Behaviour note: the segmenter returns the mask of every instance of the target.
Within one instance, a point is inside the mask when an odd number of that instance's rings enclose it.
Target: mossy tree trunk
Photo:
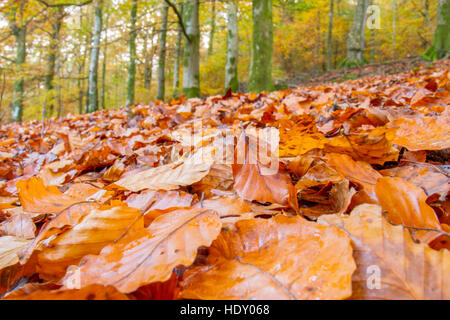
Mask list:
[[[252,53],[250,75],[248,90],[255,92],[267,91],[272,90],[272,65],[273,43],[272,3],[272,0],[252,0],[253,8],[252,7],[253,22],[253,30]]]
[[[185,41],[183,63],[183,92],[187,98],[200,97],[199,61],[200,38],[199,23],[199,0],[185,0],[184,5],[183,16],[186,32],[189,38],[185,37]]]
[[[341,65],[343,67],[352,67],[362,65],[364,62],[363,56],[364,50],[364,33],[366,22],[366,15],[368,4],[368,0],[358,0],[356,6],[353,20],[350,31],[348,36],[347,45],[347,56]]]
[[[332,58],[333,54],[332,49],[332,39],[333,27],[334,7],[334,0],[330,0],[329,18],[328,25],[327,46],[327,69],[328,71],[332,69]]]
[[[106,70],[107,60],[108,38],[108,31],[110,14],[108,8],[107,10],[104,31],[103,51],[102,72],[102,82],[101,91],[100,95],[101,109],[106,109]]]
[[[431,47],[427,51],[424,56],[427,60],[433,60],[445,58],[449,56],[450,50],[450,0],[439,0],[439,8],[438,21],[437,25],[432,42]]]
[[[158,100],[165,100],[165,75],[166,53],[167,26],[168,16],[168,6],[166,2],[164,2],[162,8],[161,16],[162,18],[161,28],[160,32],[159,41],[158,67],[158,76],[157,97]]]
[[[100,42],[102,27],[102,10],[103,0],[94,0],[94,22],[93,39],[91,51],[89,70],[88,89],[88,97],[87,112],[93,112],[98,110],[98,66],[100,46]]]
[[[238,27],[238,0],[228,0],[228,12],[227,19],[228,17],[227,32],[227,46],[226,59],[225,82],[225,89],[227,90],[230,88],[233,92],[237,92],[239,90],[238,71],[238,55],[239,51],[238,44],[239,46]]]
[[[182,43],[183,35],[181,25],[178,24],[177,36],[176,41],[175,56],[173,68],[173,96],[175,97],[179,95],[180,79],[180,63],[182,56]],[[178,9],[181,15],[183,14],[183,3],[179,3],[179,9]]]
[[[136,27],[138,0],[132,0],[131,4],[130,21],[130,26],[129,51],[130,56],[129,63],[128,72],[127,95],[127,100],[126,105],[129,109],[135,102],[135,89],[136,67],[136,35],[137,37]]]
[[[14,83],[14,95],[13,99],[12,120],[18,122],[22,122],[23,112],[24,84],[23,66],[25,62],[26,56],[26,35],[27,31],[26,24],[22,26],[15,26],[13,29],[13,35],[14,35],[17,47],[15,65],[16,63],[16,72],[18,76]]]
[[[216,24],[216,2],[215,0],[211,0],[211,10],[210,19],[211,17],[210,24],[209,44],[208,47],[208,56],[210,56],[213,54],[214,48],[214,40]]]
[[[52,30],[48,53],[47,58],[47,72],[45,76],[44,82],[44,86],[46,90],[47,97],[46,102],[48,108],[46,112],[44,112],[44,117],[49,117],[53,116],[55,100],[56,96],[54,86],[54,79],[56,72],[56,62],[59,45],[60,38],[59,37],[63,19],[64,15],[64,11],[63,7],[59,7],[51,23]]]

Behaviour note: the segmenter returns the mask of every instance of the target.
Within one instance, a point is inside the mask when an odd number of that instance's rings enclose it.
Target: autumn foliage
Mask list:
[[[259,94],[228,94],[204,99],[178,100],[133,106],[131,118],[123,108],[38,122],[4,124],[0,126],[0,292],[4,299],[433,299],[450,299],[450,214],[448,157],[450,145],[450,61],[440,61],[431,66],[396,75],[367,77],[362,79]],[[262,158],[250,159],[250,150],[260,150],[256,132],[279,131],[279,143],[269,162]],[[232,153],[231,161],[218,161],[219,157],[203,157],[207,154],[218,155]],[[276,159],[277,172],[269,172]]]

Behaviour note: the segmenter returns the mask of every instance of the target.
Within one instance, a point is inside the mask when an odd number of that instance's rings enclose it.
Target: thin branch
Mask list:
[[[176,6],[172,2],[168,0],[164,0],[174,11],[178,19],[178,22],[181,28],[184,35],[190,44],[191,40],[189,36],[186,31],[184,23],[181,15]]]
[[[68,2],[70,3],[64,3],[50,4],[46,1],[42,0],[37,0],[41,3],[47,7],[60,7],[75,6],[80,7],[89,4],[93,2],[93,0],[87,0],[81,3],[74,3]]]

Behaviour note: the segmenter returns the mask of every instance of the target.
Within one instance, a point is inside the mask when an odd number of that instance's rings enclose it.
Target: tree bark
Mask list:
[[[18,77],[14,83],[14,91],[13,104],[12,117],[13,121],[20,122],[22,121],[23,113],[23,106],[24,86],[23,65],[25,62],[27,52],[26,49],[26,37],[27,29],[25,25],[18,27],[16,25],[13,31],[17,47],[16,58],[16,62],[15,60],[18,76]]]
[[[98,110],[98,66],[100,46],[100,42],[102,27],[102,10],[103,0],[94,0],[94,33],[92,46],[91,51],[90,63],[89,68],[88,91],[88,99],[87,112],[93,112]]]
[[[211,0],[211,11],[210,30],[209,41],[208,52],[208,56],[211,56],[213,53],[214,40],[215,30],[216,24],[215,26],[216,14],[216,2],[215,0]]]
[[[439,6],[438,23],[434,35],[431,46],[427,51],[423,57],[430,60],[442,59],[448,57],[450,52],[450,0],[439,0]]]
[[[183,65],[183,92],[187,98],[200,97],[199,61],[200,38],[199,23],[199,0],[185,0],[184,5],[183,16],[186,32],[189,38],[185,38]]]
[[[354,17],[348,37],[347,46],[347,56],[341,66],[351,67],[360,65],[363,63],[364,41],[364,34],[366,19],[366,15],[368,3],[368,0],[358,0],[356,5]]]
[[[127,99],[126,103],[127,109],[134,104],[135,96],[135,87],[136,67],[135,63],[136,59],[136,22],[137,12],[138,0],[132,0],[131,7],[130,21],[131,25],[130,26],[129,51],[130,58],[129,61],[128,73],[127,92]]]
[[[159,40],[158,66],[158,75],[157,96],[157,100],[165,100],[165,74],[166,52],[167,25],[168,15],[168,5],[164,1],[162,8],[161,17],[162,15],[162,21]]]
[[[180,77],[180,63],[182,56],[182,42],[183,36],[182,29],[180,25],[178,25],[175,54],[173,75],[173,96],[175,97],[179,95]],[[179,11],[182,15],[183,13],[183,3],[179,3]]]
[[[252,7],[253,22],[253,35],[252,52],[250,76],[248,90],[256,92],[272,90],[272,65],[273,43],[272,3],[272,0],[252,0],[253,8]]]
[[[239,90],[238,71],[238,55],[239,51],[238,44],[239,46],[238,27],[238,0],[228,0],[228,9],[227,40],[226,64],[225,77],[225,88],[228,89],[230,88],[233,92],[237,92]]]
[[[57,12],[55,14],[54,20],[52,23],[52,29],[49,50],[47,57],[47,73],[45,77],[44,85],[47,92],[47,105],[48,109],[44,114],[45,117],[51,117],[53,116],[55,100],[54,83],[54,79],[56,72],[56,63],[57,55],[59,47],[59,37],[63,19],[64,9],[63,7],[59,7]]]
[[[104,32],[105,30],[105,35],[103,43],[103,51],[102,72],[102,83],[100,97],[101,105],[101,109],[106,109],[106,72],[107,58],[108,40],[108,36],[107,32],[108,32],[110,13],[108,12],[107,12],[105,21],[105,25]]]
[[[333,26],[334,6],[334,0],[330,0],[330,4],[329,17],[328,26],[327,47],[327,69],[328,71],[332,69],[332,54],[333,56],[332,47],[332,40]]]

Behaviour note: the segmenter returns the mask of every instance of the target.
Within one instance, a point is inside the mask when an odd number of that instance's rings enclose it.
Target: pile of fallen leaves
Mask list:
[[[373,76],[337,84],[327,84],[262,94],[228,94],[204,99],[190,99],[132,107],[133,117],[128,118],[127,110],[111,110],[41,122],[7,124],[0,126],[0,293],[4,299],[396,299],[450,299],[450,215],[448,158],[450,143],[450,61],[441,61],[428,68],[389,76]],[[279,145],[270,162],[249,158],[250,151],[256,148],[256,132],[275,130],[279,133]],[[219,150],[235,154],[231,161],[218,161],[218,157],[201,158],[202,153],[219,154]],[[268,169],[276,155],[277,171],[268,174]],[[236,154],[244,155],[239,163]]]

